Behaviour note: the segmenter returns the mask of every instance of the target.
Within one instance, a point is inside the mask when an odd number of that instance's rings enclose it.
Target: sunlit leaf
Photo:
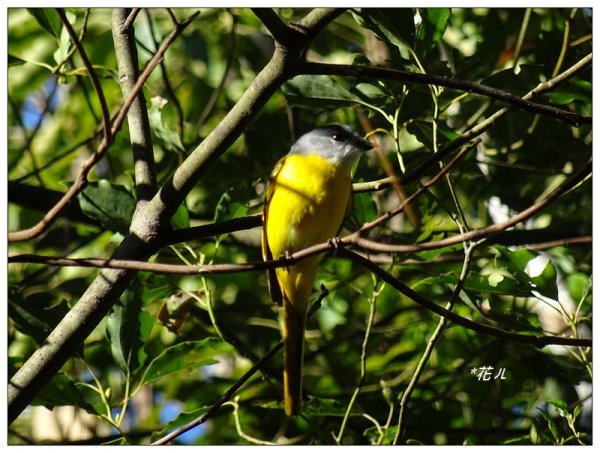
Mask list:
[[[58,14],[55,9],[51,8],[28,8],[28,12],[33,16],[41,27],[47,32],[56,38],[59,39],[61,32],[62,26],[62,22]]]
[[[150,362],[147,369],[144,374],[141,385],[145,385],[169,375],[184,370],[188,372],[199,371],[201,366],[219,363],[215,356],[220,350],[221,342],[213,337],[198,341],[190,341],[182,342],[170,347]]]

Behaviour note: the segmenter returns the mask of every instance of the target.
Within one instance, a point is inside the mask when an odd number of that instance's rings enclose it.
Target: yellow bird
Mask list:
[[[263,220],[262,252],[264,260],[277,259],[336,236],[352,206],[352,190],[351,169],[362,153],[372,148],[371,144],[350,128],[342,125],[329,125],[312,130],[299,138],[289,153],[278,162],[270,177],[266,192]],[[285,411],[287,415],[299,415],[301,405],[301,386],[304,336],[308,304],[313,284],[322,255],[316,255],[289,266],[269,270],[268,274],[271,297],[282,309],[284,348],[284,393]]]

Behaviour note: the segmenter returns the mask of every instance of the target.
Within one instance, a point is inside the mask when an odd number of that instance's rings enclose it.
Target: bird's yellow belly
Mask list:
[[[291,155],[287,157],[275,181],[272,197],[269,204],[269,218],[266,235],[273,257],[277,258],[286,253],[291,253],[328,239],[336,235],[344,219],[351,195],[351,181],[346,172],[318,156]]]

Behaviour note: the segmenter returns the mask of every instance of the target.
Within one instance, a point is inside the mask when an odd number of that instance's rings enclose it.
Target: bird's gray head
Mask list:
[[[321,127],[314,129],[300,137],[291,149],[290,154],[300,154],[305,155],[316,154],[338,165],[342,165],[347,168],[350,169],[358,157],[364,152],[374,148],[371,144],[348,126],[335,124]]]

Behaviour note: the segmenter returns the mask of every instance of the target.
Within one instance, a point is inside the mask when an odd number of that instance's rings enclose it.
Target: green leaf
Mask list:
[[[198,341],[188,341],[177,344],[165,350],[157,357],[151,361],[142,379],[141,385],[145,385],[152,382],[179,371],[186,370],[189,372],[196,370],[203,366],[218,363],[214,356],[222,351],[223,342],[216,338],[208,338]]]
[[[359,83],[352,88],[351,92],[358,97],[364,101],[370,103],[375,103],[380,102],[383,98],[387,98],[388,96],[380,87],[372,84],[362,82],[364,83]]]
[[[142,348],[143,344],[140,340],[140,315],[142,312],[142,300],[139,296],[136,291],[127,290],[120,299],[118,303],[114,305],[112,310],[107,319],[107,334],[110,344],[113,357],[115,361],[125,375],[144,364],[138,362],[138,358],[145,358],[145,354],[140,355],[137,351]]]
[[[85,389],[80,386],[77,381],[63,372],[58,372],[45,384],[40,392],[36,395],[31,404],[35,406],[43,406],[51,410],[52,409],[59,406],[74,406],[82,409],[91,414],[98,415],[98,410],[91,404],[89,404],[84,396]]]
[[[352,217],[355,219],[356,223],[359,227],[366,223],[375,219],[377,215],[377,207],[372,195],[369,193],[356,193],[353,198],[353,204]]]
[[[293,106],[304,107],[338,107],[342,104],[346,104],[360,100],[343,86],[332,78],[324,75],[301,75],[296,77],[282,86],[282,90],[288,103]]]
[[[246,204],[235,201],[233,195],[235,195],[235,188],[231,188],[222,194],[217,204],[213,218],[215,223],[245,216],[248,211],[248,207]]]
[[[556,270],[554,264],[549,260],[546,264],[543,270],[540,274],[536,276],[531,278],[536,287],[537,290],[544,295],[558,301],[558,289],[556,281]]]
[[[555,90],[544,95],[551,104],[560,105],[564,105],[572,102],[576,100],[586,103],[591,103],[592,91],[592,84],[588,81],[577,79],[573,79],[565,86],[561,86]]]
[[[513,251],[501,246],[497,246],[493,248],[500,254],[501,258],[497,260],[496,265],[497,267],[505,270],[524,285],[532,285],[533,281],[525,271],[527,266],[530,261],[536,258],[536,255],[527,249],[521,249]]]
[[[165,118],[167,109],[170,108],[167,100],[159,96],[155,96],[151,98],[151,106],[148,111],[148,114],[151,127],[154,134],[167,150],[178,153],[186,151],[181,141],[181,138],[176,128],[171,125]]]
[[[66,301],[50,306],[40,306],[35,300],[31,301],[24,297],[19,293],[13,290],[9,290],[8,297],[8,314],[9,318],[15,326],[21,333],[31,336],[38,344],[42,344],[47,336],[69,310]]]
[[[105,180],[101,180],[97,182],[90,182],[78,197],[81,209],[88,216],[99,221],[102,226],[110,230],[126,233],[128,231],[135,208],[136,201],[129,191],[123,186],[117,185]]]
[[[421,52],[424,55],[435,46],[442,37],[446,29],[451,12],[450,8],[419,8],[419,12],[421,17],[421,22],[417,29],[417,43],[420,44]]]
[[[547,403],[551,404],[557,408],[558,409],[560,409],[566,411],[568,410],[568,406],[566,402],[561,400],[553,399],[552,400],[548,400]]]
[[[556,283],[556,271],[552,262],[548,261],[540,274],[530,278],[531,271],[528,270],[529,274],[525,271],[530,263],[534,260],[541,257],[526,249],[521,249],[514,251],[499,246],[495,248],[500,252],[502,257],[507,259],[500,261],[506,266],[506,270],[516,279],[520,282],[523,289],[528,285],[530,286],[530,291],[537,291],[545,296],[556,300],[558,297],[558,289]]]
[[[392,445],[397,430],[397,426],[391,426],[388,428],[383,427],[383,436],[380,435],[379,431],[376,426],[372,426],[368,428],[363,432],[364,436],[370,439],[372,445],[379,441],[381,445]]]
[[[142,281],[141,296],[145,305],[167,298],[173,294],[176,290],[176,289],[164,275],[150,274],[144,275],[140,274],[140,280]]]
[[[464,289],[480,293],[522,296],[530,296],[531,294],[528,287],[522,288],[519,284],[519,282],[505,273],[499,271],[485,274],[471,272],[465,280]],[[455,273],[450,272],[444,274],[428,277],[419,281],[415,286],[420,285],[449,284],[455,285],[458,278]]]
[[[178,208],[171,220],[171,223],[174,229],[184,229],[190,227],[190,219],[189,212],[186,206],[182,203]]]
[[[487,274],[471,274],[467,277],[464,288],[479,292],[517,296],[527,296],[531,295],[529,286],[522,286],[519,281],[501,272],[491,272]]]
[[[566,280],[568,291],[573,300],[577,303],[580,301],[588,289],[588,287],[591,283],[591,280],[589,276],[582,273],[576,272],[567,276]]]
[[[428,121],[414,120],[407,126],[406,130],[411,134],[424,146],[429,149],[433,149],[433,138],[432,123]]]
[[[8,314],[9,318],[14,324],[17,329],[22,333],[30,336],[39,344],[41,344],[52,329],[46,322],[42,314],[33,312],[29,308],[25,306],[23,299],[15,294],[9,292],[8,301]]]
[[[445,137],[448,141],[452,141],[458,139],[461,135],[455,131],[455,130],[448,127],[443,123],[442,122],[438,122],[437,127],[439,133]]]
[[[62,22],[58,14],[54,9],[50,8],[27,8],[28,13],[33,16],[41,27],[47,32],[56,38],[59,39],[61,32],[62,26]]]
[[[71,38],[66,28],[62,27],[58,41],[58,47],[53,55],[55,62],[59,65],[63,64],[67,58],[72,45]],[[66,74],[61,74],[62,77]]]
[[[154,430],[150,440],[153,442],[159,439],[165,435],[173,429],[181,427],[194,420],[207,411],[209,407],[207,406],[203,406],[189,411],[183,411],[173,418],[160,430]]]
[[[339,401],[335,399],[311,397],[307,401],[303,402],[302,409],[302,414],[308,415],[327,416],[333,416],[342,417],[345,415],[347,407]],[[263,408],[281,410],[283,409],[283,403],[280,401],[270,401],[260,405]],[[358,416],[362,415],[362,411],[354,406],[350,413],[350,416]]]
[[[369,29],[375,33],[380,39],[398,48],[402,57],[407,60],[410,58],[410,52],[414,44],[416,32],[414,20],[414,11],[409,8],[396,9],[368,8],[362,8],[357,12],[353,11],[353,15],[355,19],[361,26]]]
[[[26,61],[20,58],[10,54],[8,54],[8,60],[7,64],[9,68],[10,67],[20,65],[27,63]]]

